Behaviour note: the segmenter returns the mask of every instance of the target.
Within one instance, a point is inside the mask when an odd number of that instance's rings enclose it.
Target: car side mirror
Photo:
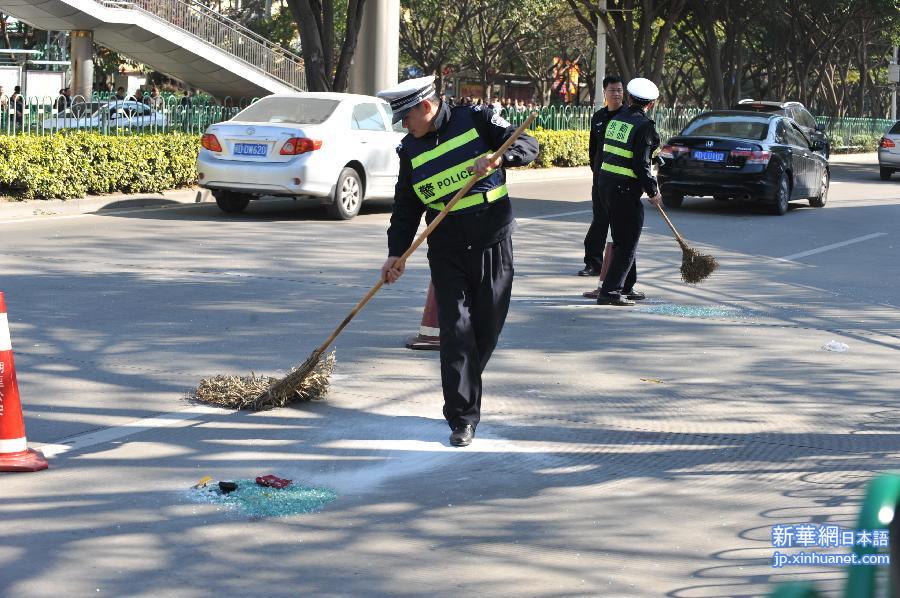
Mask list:
[[[810,144],[812,150],[815,151],[823,151],[825,148],[825,144],[823,141],[819,140],[812,140]]]
[[[825,125],[820,123],[817,123],[816,126],[816,130],[820,132],[824,132],[826,129]]]

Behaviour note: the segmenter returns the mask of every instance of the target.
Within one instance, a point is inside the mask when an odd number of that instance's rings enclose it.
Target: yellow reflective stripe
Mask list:
[[[602,162],[601,169],[614,173],[630,177],[636,179],[637,177],[632,169],[609,164],[606,162]]]
[[[459,190],[464,187],[473,174],[468,171],[468,167],[473,167],[478,158],[491,155],[486,153],[447,169],[413,185],[415,193],[423,203],[428,204],[435,198],[442,197]],[[490,175],[492,171],[489,171],[479,179]]]
[[[478,205],[484,202],[484,194],[478,194],[472,195],[461,198],[454,206],[451,210],[451,212]],[[446,205],[444,202],[439,202],[431,204],[427,207],[442,211]]]
[[[488,203],[491,203],[509,194],[505,183],[500,186],[495,188],[485,193],[486,198]]]
[[[418,155],[411,160],[412,167],[417,168],[425,163],[465,144],[478,138],[478,134],[476,129],[472,128],[466,132],[441,143],[433,149]]]
[[[485,193],[480,193],[466,196],[459,200],[450,212],[474,206],[484,202],[490,203],[507,196],[508,192],[506,183],[496,188],[492,189]],[[430,208],[442,211],[446,204],[443,202],[438,202],[427,205]]]
[[[603,148],[603,152],[607,152],[627,158],[633,158],[633,152],[629,150],[623,149],[611,144],[604,144]]]

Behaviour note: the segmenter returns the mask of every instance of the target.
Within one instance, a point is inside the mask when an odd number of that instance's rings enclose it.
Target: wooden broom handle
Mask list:
[[[660,213],[678,240],[682,243],[687,243],[677,230],[674,225],[671,221],[662,207],[662,205],[656,205]]]
[[[403,264],[408,258],[424,241],[447,215],[461,198],[465,196],[479,179],[473,176],[453,197],[406,251],[397,259],[396,263]],[[316,350],[314,354],[320,355],[324,353],[334,340],[379,290],[384,285],[384,280],[380,279],[357,304],[325,341]],[[489,159],[489,163],[493,162],[502,155],[529,126],[539,113],[533,111],[529,116],[514,132]]]

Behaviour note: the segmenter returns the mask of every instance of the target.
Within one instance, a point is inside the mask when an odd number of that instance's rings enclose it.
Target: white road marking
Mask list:
[[[102,429],[74,436],[64,440],[58,444],[47,444],[36,447],[47,457],[53,457],[74,450],[78,450],[100,444],[105,443],[156,428],[169,427],[208,414],[226,414],[234,412],[210,406],[201,405],[175,412],[167,413],[148,418],[138,419],[119,426]]]
[[[845,241],[828,245],[814,249],[785,256],[777,259],[781,261],[789,261],[828,251],[883,236],[887,234],[887,233],[880,232],[862,236]]]

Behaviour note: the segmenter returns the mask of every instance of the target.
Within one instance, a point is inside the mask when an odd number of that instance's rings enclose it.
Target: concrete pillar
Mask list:
[[[366,0],[358,42],[350,74],[349,92],[370,95],[374,95],[377,91],[393,86],[398,82],[399,54],[400,0]]]
[[[70,58],[72,66],[72,78],[70,86],[72,97],[82,96],[89,102],[91,98],[94,77],[93,56],[93,44],[92,31],[76,30],[70,32]]]

